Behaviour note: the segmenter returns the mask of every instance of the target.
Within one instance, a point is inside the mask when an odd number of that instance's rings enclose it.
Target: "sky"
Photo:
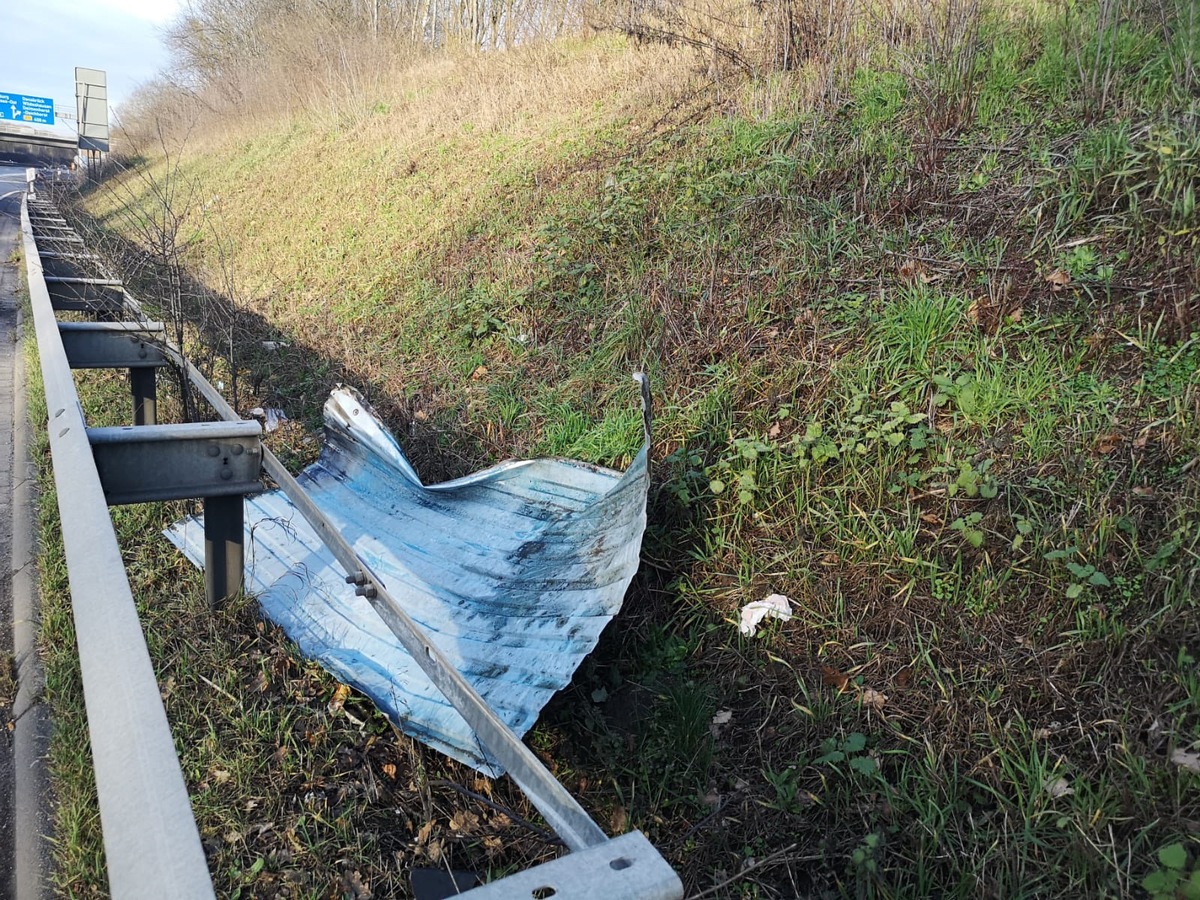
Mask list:
[[[123,99],[127,99],[137,85],[151,78],[166,65],[167,58],[161,35],[162,27],[176,15],[183,4],[178,0],[16,0],[4,3],[0,17],[0,92],[52,98],[57,109],[64,105],[73,115],[75,108],[74,68],[78,66],[106,70],[110,106],[118,107]]]

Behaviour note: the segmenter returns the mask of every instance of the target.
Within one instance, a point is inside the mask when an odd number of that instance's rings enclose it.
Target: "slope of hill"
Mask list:
[[[623,466],[641,434],[629,371],[647,370],[657,394],[655,485],[642,573],[600,648],[530,736],[564,781],[611,828],[641,827],[705,896],[898,895],[1169,895],[1195,877],[1200,680],[1196,680],[1200,406],[1200,273],[1197,268],[1197,28],[1182,6],[1119,21],[1036,3],[978,11],[979,20],[876,35],[849,67],[831,51],[788,74],[736,79],[680,51],[601,39],[423,63],[352,123],[303,118],[164,141],[86,196],[80,216],[165,299],[192,310],[195,351],[246,407],[271,404],[312,428],[327,390],[339,380],[358,386],[393,421],[427,480],[453,476],[504,456],[563,455]],[[404,868],[422,860],[504,868],[548,852],[514,822],[522,801],[393,736],[359,704],[362,730],[341,723],[334,686],[240,610],[241,638],[201,623],[199,589],[178,596],[161,668],[216,874],[245,895],[355,894],[354,877],[381,897],[399,891]],[[790,596],[795,616],[746,637],[737,628],[739,607],[774,592]],[[186,694],[216,680],[239,706],[217,712]],[[454,781],[517,809],[510,817],[446,789]],[[314,446],[295,426],[272,438],[300,461]],[[158,544],[141,537],[138,548],[186,578]]]

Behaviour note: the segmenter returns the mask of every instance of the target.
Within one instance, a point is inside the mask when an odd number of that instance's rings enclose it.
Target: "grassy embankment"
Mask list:
[[[458,474],[503,456],[562,454],[622,466],[636,446],[639,423],[628,371],[644,367],[657,390],[656,478],[642,569],[622,613],[570,689],[549,707],[528,740],[608,829],[643,828],[697,891],[733,879],[710,896],[877,895],[1120,895],[1147,888],[1163,897],[1194,872],[1200,680],[1196,675],[1200,404],[1197,233],[1196,33],[1165,42],[1150,20],[1104,30],[1036,5],[986,14],[978,56],[877,45],[834,101],[807,107],[804,79],[670,91],[685,62],[600,43],[427,68],[420,89],[384,101],[354,130],[303,120],[240,135],[192,139],[178,156],[190,274],[244,304],[238,332],[243,406],[269,401],[310,426],[335,379],[361,387],[394,422],[427,477]],[[501,871],[551,852],[528,828],[451,787],[450,781],[531,815],[507,783],[490,784],[399,737],[241,607],[219,622],[205,617],[199,584],[154,532],[174,511],[150,506],[121,520],[184,767],[221,890],[245,896],[400,893],[404,867],[431,861]],[[84,895],[97,878],[95,825],[82,813],[62,841],[63,879]],[[736,631],[737,608],[774,591],[791,596],[797,616],[747,640]],[[137,174],[87,200],[98,227],[132,233],[119,201],[154,202]],[[85,783],[61,768],[80,743],[58,741],[64,796]],[[49,617],[48,645],[65,646],[66,619]],[[257,349],[266,338],[290,342],[282,352]],[[70,717],[70,683],[54,694]]]

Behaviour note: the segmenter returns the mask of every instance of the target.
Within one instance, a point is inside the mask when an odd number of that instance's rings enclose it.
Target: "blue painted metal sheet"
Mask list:
[[[563,458],[507,462],[461,479],[425,487],[394,438],[355,392],[338,388],[325,405],[326,442],[320,458],[297,478],[317,506],[517,736],[527,732],[552,694],[564,687],[620,606],[639,561],[648,486],[648,412],[645,443],[625,474]],[[355,596],[329,551],[282,491],[247,499],[246,587],[257,595],[265,614],[283,628],[303,652],[367,695],[407,734],[486,773],[498,776],[502,771],[465,722],[437,690],[363,598]],[[166,535],[198,566],[204,565],[203,523],[193,517],[172,525]]]

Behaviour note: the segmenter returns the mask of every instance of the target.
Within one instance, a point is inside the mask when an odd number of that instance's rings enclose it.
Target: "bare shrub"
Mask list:
[[[955,132],[969,125],[974,120],[977,99],[976,80],[979,73],[980,35],[979,31],[983,12],[982,0],[931,0],[927,3],[892,3],[890,29],[911,36],[897,54],[901,70],[925,112],[927,132],[933,135]]]

